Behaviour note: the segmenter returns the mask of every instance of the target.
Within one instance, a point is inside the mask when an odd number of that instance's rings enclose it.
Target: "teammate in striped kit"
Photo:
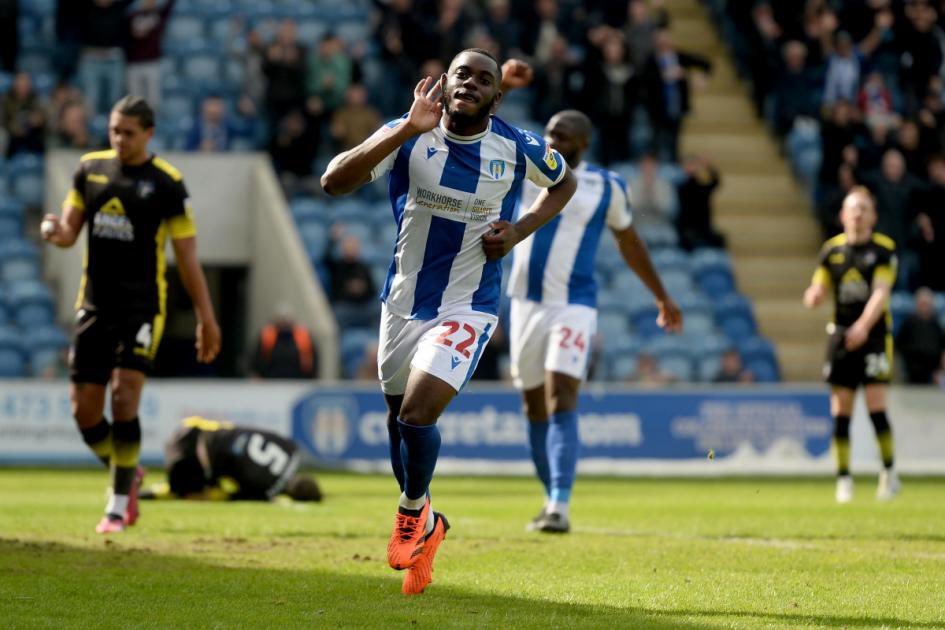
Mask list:
[[[562,158],[540,136],[512,127],[493,115],[501,99],[502,71],[496,59],[485,50],[469,49],[458,54],[437,83],[429,77],[417,84],[409,114],[384,126],[361,145],[332,159],[321,181],[328,194],[345,194],[389,172],[389,195],[399,234],[384,291],[378,357],[379,375],[389,410],[390,457],[402,493],[388,550],[388,562],[394,569],[408,569],[402,588],[405,593],[421,593],[431,579],[432,559],[449,526],[445,518],[430,509],[429,488],[441,443],[436,420],[469,379],[496,323],[501,289],[501,257],[560,211],[575,191],[576,181]],[[525,179],[547,190],[537,196],[531,210],[515,223],[510,222]]]
[[[659,325],[671,333],[682,329],[682,318],[679,308],[665,291],[645,246],[633,227],[627,185],[617,174],[581,161],[593,131],[590,120],[581,111],[565,110],[552,117],[545,129],[545,140],[564,157],[578,179],[578,189],[563,211],[516,248],[508,292],[512,296],[510,330],[512,371],[515,384],[523,393],[531,455],[547,497],[541,513],[529,524],[529,529],[547,532],[567,532],[570,528],[568,509],[578,456],[577,395],[586,371],[597,320],[594,262],[601,233],[605,225],[612,230],[624,260],[656,297]],[[527,207],[539,192],[528,184],[523,187],[523,207]]]

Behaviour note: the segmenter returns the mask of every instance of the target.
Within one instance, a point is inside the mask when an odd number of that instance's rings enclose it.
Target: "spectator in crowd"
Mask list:
[[[125,11],[135,0],[74,0],[74,4],[83,5],[80,13],[76,16],[80,21],[79,35],[82,48],[79,71],[83,91],[94,114],[108,112],[125,92],[125,57],[123,48],[126,41]]]
[[[16,69],[16,64],[19,47],[19,33],[18,29],[19,13],[19,0],[0,0],[0,72],[13,73]]]
[[[638,71],[628,63],[626,47],[621,36],[611,29],[600,29],[595,37],[598,46],[588,52],[585,64],[586,85],[583,91],[588,111],[596,124],[600,143],[600,160],[605,165],[630,159],[629,130],[639,91]],[[553,41],[549,43],[549,56],[551,48]]]
[[[57,147],[73,149],[90,150],[99,146],[101,139],[93,139],[89,127],[86,107],[82,101],[71,101],[61,111],[52,136],[50,138],[50,145]]]
[[[11,156],[20,152],[40,153],[44,150],[46,117],[40,98],[34,90],[30,75],[21,71],[15,75],[11,89],[3,98],[0,110],[0,127],[6,129],[8,134],[7,155]]]
[[[366,88],[360,84],[351,84],[346,91],[344,105],[336,110],[332,115],[330,127],[330,133],[337,146],[338,152],[350,149],[358,145],[375,131],[382,123],[380,113],[368,103],[368,94]]]
[[[920,264],[920,272],[919,283],[936,291],[945,291],[945,156],[939,153],[930,159],[928,169],[930,184],[923,189],[918,206],[916,223],[917,233],[917,252]]]
[[[840,164],[846,162],[855,167],[856,145],[858,139],[867,135],[865,127],[857,120],[856,111],[848,101],[839,100],[828,107],[829,117],[821,122],[821,145],[822,155],[820,175],[819,180],[823,186],[835,182]]]
[[[530,56],[536,66],[546,66],[552,58],[551,51],[553,43],[560,35],[569,41],[565,18],[562,14],[557,0],[536,0],[534,4],[534,14],[524,23],[525,31],[523,39],[525,53]]]
[[[330,281],[329,296],[339,325],[342,329],[353,328],[371,328],[375,326],[379,315],[378,292],[369,267],[362,259],[361,243],[357,236],[345,232],[343,224],[336,224],[332,229],[333,246],[328,249],[324,263],[329,273]]]
[[[817,117],[817,104],[816,81],[806,66],[808,50],[801,41],[792,40],[783,45],[782,52],[783,61],[779,70],[779,75],[774,90],[773,99],[775,123],[775,130],[782,136],[790,131],[797,117]]]
[[[903,358],[908,380],[912,384],[931,384],[933,374],[940,363],[942,355],[945,350],[945,333],[935,318],[934,293],[925,286],[917,290],[915,294],[915,312],[907,316],[901,325],[896,337],[896,348]]]
[[[624,36],[628,46],[628,60],[634,68],[645,68],[653,53],[655,35],[658,30],[667,28],[669,24],[668,12],[661,6],[651,8],[646,0],[630,0],[627,4],[627,21],[623,28]]]
[[[56,0],[55,25],[55,36],[56,42],[53,54],[53,63],[59,82],[65,82],[71,79],[76,74],[80,58],[81,45],[80,36],[83,20],[83,13],[87,2],[78,0]]]
[[[216,152],[225,152],[229,150],[232,141],[233,131],[227,119],[226,104],[220,96],[212,95],[205,98],[202,103],[200,116],[195,119],[186,142],[187,151]]]
[[[282,118],[270,142],[269,151],[276,170],[279,174],[284,187],[289,191],[307,187],[313,172],[313,163],[318,148],[317,139],[317,131],[299,110],[294,110]],[[313,190],[316,184],[312,183]]]
[[[485,26],[497,43],[499,48],[498,59],[505,59],[523,56],[520,48],[521,42],[521,26],[511,13],[510,0],[486,0]]]
[[[647,101],[650,107],[650,119],[655,136],[656,153],[662,159],[676,162],[678,151],[678,137],[681,125],[690,108],[690,86],[689,73],[694,67],[706,74],[711,73],[711,64],[705,57],[677,50],[668,30],[663,29],[656,32],[654,40],[654,52],[645,72],[646,79]]]
[[[421,17],[421,12],[414,10],[414,0],[392,0],[382,10],[382,15],[375,33],[375,37],[380,48],[380,56],[385,69],[385,76],[396,85],[407,86],[413,80],[417,69],[433,56],[429,47],[428,29]],[[406,90],[384,89],[378,96],[381,100],[381,109],[387,112],[404,112],[410,107],[409,94]],[[436,74],[424,76],[440,76]]]
[[[281,304],[277,309],[273,319],[260,332],[252,362],[252,372],[255,377],[267,379],[310,379],[317,377],[317,356],[312,337],[307,329],[294,321],[290,307],[286,304]]]
[[[852,188],[859,183],[857,179],[854,167],[847,163],[843,163],[838,167],[837,181],[826,190],[822,201],[818,206],[817,215],[825,240],[844,231],[839,221],[839,214],[843,201]]]
[[[939,75],[943,62],[942,46],[945,36],[941,27],[937,24],[938,14],[935,8],[926,2],[910,2],[905,5],[906,24],[899,39],[902,68],[900,78],[906,102],[906,112],[911,113],[917,110],[927,87],[929,77]]]
[[[930,155],[937,147],[931,146],[928,142],[924,143],[920,137],[919,127],[916,121],[912,119],[905,119],[895,133],[895,146],[903,156],[907,171],[917,178],[925,177],[927,170],[927,166]]]
[[[262,71],[267,80],[265,96],[266,106],[269,117],[271,133],[275,134],[285,119],[291,113],[301,111],[305,103],[306,49],[297,42],[297,25],[292,19],[286,19],[280,22],[274,41],[266,47],[262,63]]]
[[[823,101],[826,106],[839,100],[856,101],[859,88],[862,69],[865,58],[872,54],[882,42],[885,35],[892,27],[894,20],[892,12],[887,10],[876,13],[874,27],[859,44],[855,45],[849,32],[840,30],[835,33],[833,50],[826,60],[826,74]]]
[[[429,43],[438,58],[443,59],[451,59],[465,47],[464,38],[470,25],[478,22],[464,0],[439,0],[437,16],[432,20],[431,39]]]
[[[721,384],[726,383],[749,383],[754,382],[754,376],[751,371],[744,367],[741,357],[738,351],[733,348],[728,348],[722,355],[719,371],[713,380],[713,382]]]
[[[883,155],[881,167],[878,172],[869,173],[864,177],[864,181],[876,198],[878,218],[875,230],[890,237],[897,243],[906,244],[910,235],[910,226],[912,222],[912,209],[918,189],[918,181],[906,171],[905,161],[901,153],[896,149],[888,149]]]
[[[871,129],[879,125],[885,128],[898,127],[900,117],[895,111],[891,92],[886,85],[883,76],[880,72],[874,71],[868,74],[859,92],[857,104],[863,120],[866,126]]]
[[[534,68],[534,79],[532,83],[533,96],[532,103],[532,119],[542,121],[549,120],[553,114],[568,108],[577,101],[577,95],[583,85],[584,76],[566,38],[558,35],[551,44],[549,62]]]
[[[675,219],[674,212],[676,208],[676,193],[671,184],[665,179],[660,177],[658,172],[659,164],[653,154],[645,154],[640,161],[638,174],[631,178],[629,183],[632,197],[633,214],[634,224],[638,226],[657,223],[662,224],[669,224]]]
[[[630,382],[636,383],[647,386],[656,387],[674,382],[676,378],[671,374],[662,370],[659,364],[658,358],[651,354],[646,352],[641,352],[637,358],[637,365],[634,374],[629,378]]]
[[[347,90],[355,78],[356,65],[350,56],[346,53],[344,41],[334,33],[328,32],[323,38],[308,60],[306,83],[306,90],[308,97],[308,109],[311,114],[318,116],[331,113],[343,104]]]
[[[128,37],[126,45],[127,77],[128,93],[143,96],[156,111],[160,111],[161,89],[161,78],[162,38],[176,0],[164,0],[161,4],[156,0],[140,0],[126,16]]]
[[[712,224],[712,211],[711,196],[720,183],[720,179],[717,169],[705,156],[690,156],[684,160],[683,165],[686,178],[678,187],[679,213],[677,219],[677,229],[679,233],[681,246],[689,251],[698,247],[725,247],[725,238],[715,230]]]

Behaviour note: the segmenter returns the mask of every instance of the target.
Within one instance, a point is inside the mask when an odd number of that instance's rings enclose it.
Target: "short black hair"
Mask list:
[[[552,116],[552,120],[557,119],[565,121],[572,126],[577,134],[588,139],[593,135],[593,126],[589,117],[584,113],[578,110],[572,109],[566,109],[558,112]]]
[[[111,110],[125,116],[132,116],[137,118],[141,126],[146,130],[154,127],[155,123],[155,116],[154,111],[145,99],[139,96],[131,95],[127,95],[115,103]]]
[[[318,485],[314,478],[306,475],[299,474],[291,478],[287,484],[284,492],[296,501],[313,501],[317,502],[322,500],[322,494]]]
[[[502,79],[502,68],[501,64],[495,55],[489,51],[483,48],[474,47],[472,48],[468,48],[461,51],[454,57],[450,64],[452,67],[452,62],[461,55],[465,53],[476,53],[487,57],[493,61],[496,65],[498,78],[500,83]]]

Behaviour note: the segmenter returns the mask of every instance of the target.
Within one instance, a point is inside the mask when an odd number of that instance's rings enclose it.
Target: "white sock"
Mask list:
[[[568,518],[569,514],[569,504],[565,502],[553,501],[548,501],[547,511],[550,513],[559,514],[564,518]]]
[[[116,515],[124,517],[126,511],[129,498],[128,495],[122,495],[112,494],[110,497],[105,510],[105,513],[109,515]]]
[[[427,500],[426,495],[422,496],[417,499],[409,499],[405,493],[402,493],[399,502],[399,507],[411,510],[422,510]]]
[[[431,504],[427,520],[425,524],[425,535],[429,535],[433,531],[435,524],[435,517],[432,508],[432,504]]]

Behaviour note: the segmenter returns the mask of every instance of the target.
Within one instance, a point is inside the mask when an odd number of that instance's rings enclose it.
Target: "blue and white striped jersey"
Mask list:
[[[629,192],[623,178],[612,172],[583,162],[573,171],[578,180],[577,190],[560,214],[515,247],[513,264],[507,292],[512,297],[548,304],[577,304],[596,307],[597,286],[594,276],[595,258],[604,224],[616,230],[626,229],[632,222]],[[540,192],[527,184],[523,189],[521,207],[527,209]]]
[[[523,180],[527,179],[542,187],[551,187],[564,177],[566,164],[559,154],[550,148],[540,136],[514,127],[493,116],[485,132],[465,138],[449,133],[443,124],[410,140],[386,157],[372,172],[372,181],[389,171],[389,197],[399,232],[394,255],[381,296],[390,312],[405,318],[428,320],[449,309],[465,308],[497,315],[501,288],[501,261],[487,261],[480,241],[492,220],[512,220]],[[402,122],[402,118],[385,125],[391,129]]]

